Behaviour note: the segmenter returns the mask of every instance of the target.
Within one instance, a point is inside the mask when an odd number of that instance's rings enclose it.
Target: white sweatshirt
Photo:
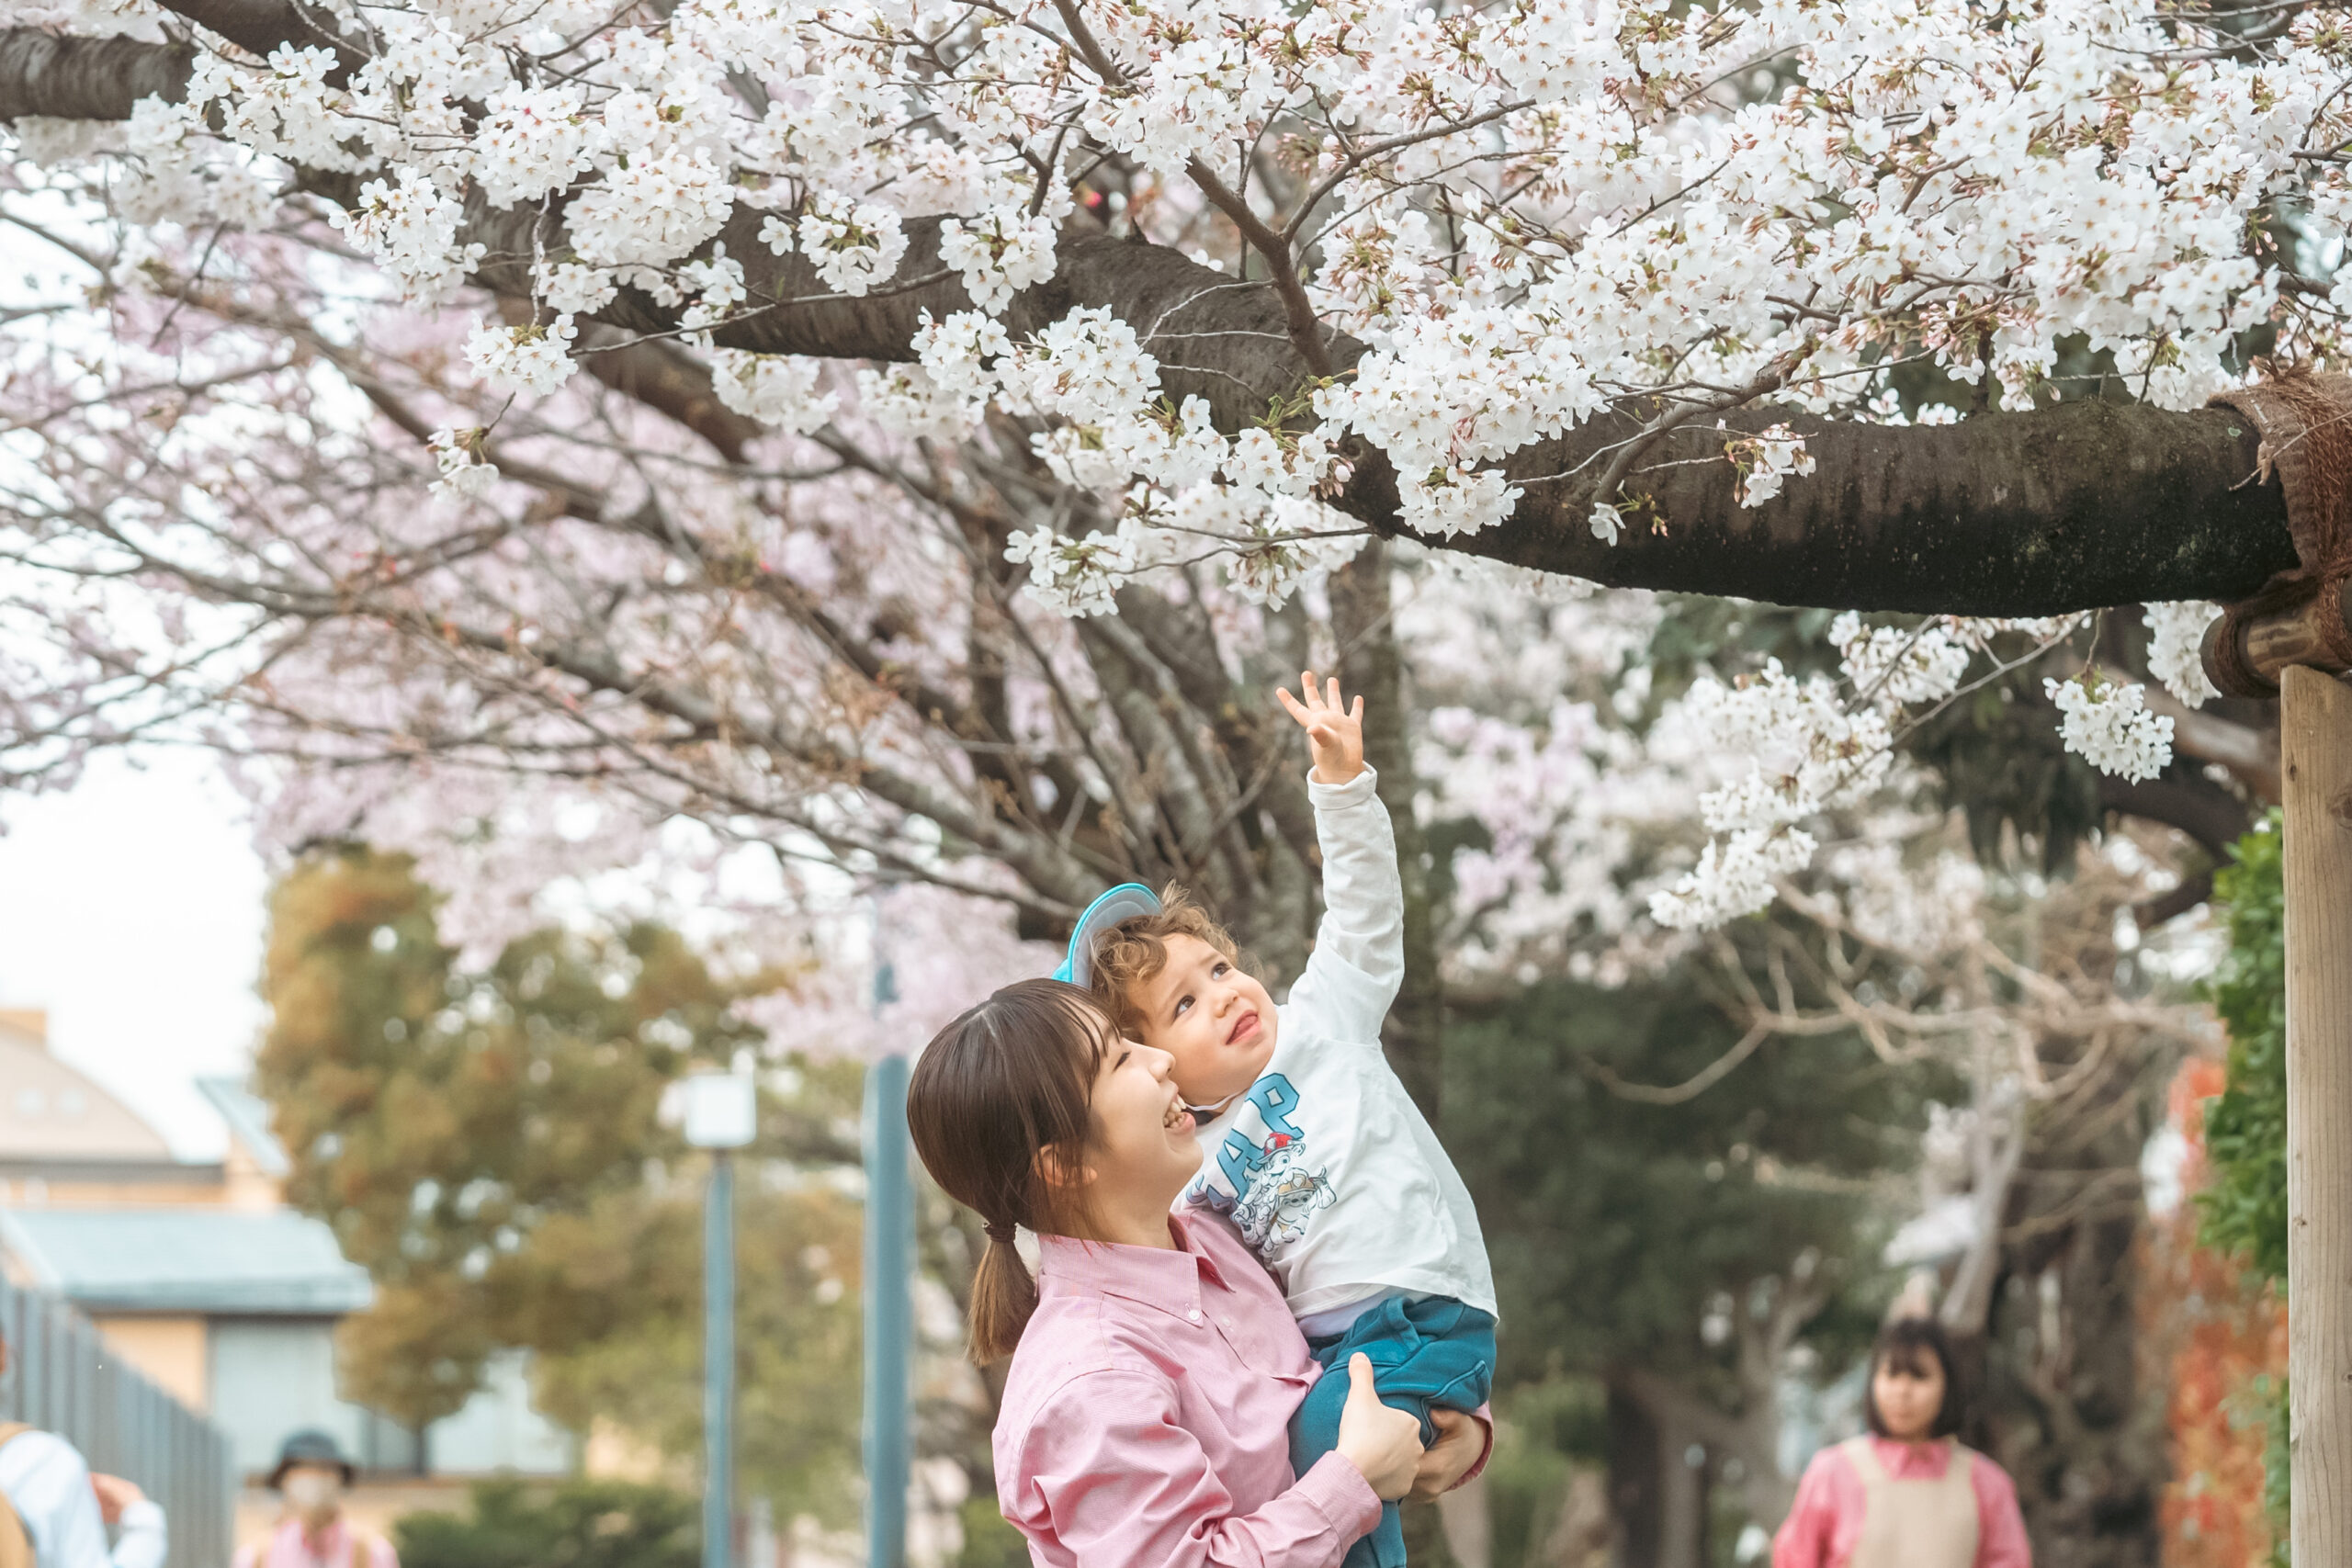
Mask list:
[[[0,1490],[24,1524],[39,1568],[160,1568],[167,1550],[164,1510],[151,1499],[134,1503],[122,1511],[119,1542],[108,1551],[106,1529],[84,1459],[70,1442],[47,1431],[28,1431],[0,1445]]]
[[[1369,767],[1344,785],[1308,782],[1323,857],[1326,909],[1311,956],[1281,1008],[1275,1051],[1255,1085],[1199,1133],[1204,1162],[1182,1201],[1227,1213],[1283,1289],[1288,1305],[1311,1337],[1340,1332],[1360,1313],[1389,1296],[1444,1296],[1492,1314],[1497,1310],[1491,1273],[1473,1203],[1453,1165],[1381,1051],[1380,1028],[1402,982],[1403,895],[1391,822]]]

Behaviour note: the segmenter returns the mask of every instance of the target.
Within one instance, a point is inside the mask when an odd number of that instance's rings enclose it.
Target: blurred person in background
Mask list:
[[[0,1424],[0,1568],[161,1568],[168,1544],[164,1510],[130,1480],[91,1472],[81,1452],[62,1437],[19,1423]],[[6,1339],[0,1339],[0,1375],[8,1370],[10,1359]],[[107,1527],[119,1527],[119,1539],[109,1552]]]
[[[1963,1413],[1951,1346],[1939,1324],[1928,1317],[1906,1315],[1885,1325],[1873,1347],[1867,1407],[1869,1433],[1817,1453],[1806,1469],[1789,1517],[1774,1540],[1772,1568],[2031,1568],[2031,1554],[2011,1479],[1996,1462],[1955,1441]]]
[[[388,1540],[350,1522],[344,1514],[344,1499],[355,1477],[355,1467],[343,1456],[333,1436],[323,1431],[308,1428],[287,1438],[267,1484],[283,1497],[284,1517],[266,1535],[247,1543],[237,1551],[233,1568],[398,1568],[396,1554]]]

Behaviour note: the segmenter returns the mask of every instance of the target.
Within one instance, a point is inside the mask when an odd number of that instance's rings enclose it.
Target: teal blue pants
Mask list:
[[[1337,1445],[1340,1422],[1350,1387],[1348,1364],[1359,1351],[1370,1359],[1382,1403],[1420,1417],[1424,1445],[1434,1442],[1438,1432],[1429,1415],[1432,1406],[1475,1412],[1490,1398],[1497,1352],[1494,1316],[1450,1298],[1435,1297],[1414,1301],[1394,1298],[1368,1310],[1340,1335],[1308,1340],[1309,1351],[1325,1370],[1294,1416],[1289,1434],[1295,1473],[1302,1475]],[[1355,1542],[1342,1568],[1404,1568],[1407,1561],[1398,1506],[1388,1502],[1374,1531]]]

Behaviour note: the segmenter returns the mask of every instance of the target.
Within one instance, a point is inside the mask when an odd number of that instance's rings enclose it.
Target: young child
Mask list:
[[[1344,707],[1336,679],[1320,685],[1311,671],[1303,676],[1304,701],[1282,691],[1283,705],[1306,731],[1313,764],[1308,784],[1323,857],[1326,910],[1312,955],[1281,1008],[1240,964],[1233,940],[1173,886],[1163,901],[1134,883],[1111,890],[1082,915],[1059,977],[1089,987],[1128,1037],[1170,1054],[1175,1081],[1194,1115],[1204,1163],[1181,1201],[1227,1213],[1277,1280],[1312,1352],[1327,1371],[1366,1353],[1384,1402],[1422,1416],[1424,1442],[1434,1440],[1431,1406],[1475,1412],[1488,1400],[1495,1359],[1496,1299],[1476,1215],[1458,1174],[1381,1052],[1380,1028],[1403,978],[1403,897],[1391,823],[1363,756],[1362,698]],[[1327,1374],[1310,1390],[1291,1427],[1294,1469],[1302,1475],[1334,1445],[1349,1380]],[[1350,1551],[1345,1568],[1400,1568],[1406,1560],[1397,1508],[1386,1505],[1379,1527]]]

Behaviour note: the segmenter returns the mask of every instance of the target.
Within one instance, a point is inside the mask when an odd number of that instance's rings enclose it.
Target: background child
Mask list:
[[[1962,1423],[1962,1404],[1952,1350],[1940,1325],[1928,1317],[1904,1317],[1884,1325],[1873,1348],[1866,1414],[1870,1433],[1817,1452],[1804,1473],[1794,1503],[1773,1544],[1773,1568],[2031,1568],[2031,1555],[2012,1480],[1992,1459],[1959,1444],[1952,1435]]]
[[[1379,1032],[1403,976],[1403,895],[1390,820],[1363,756],[1362,699],[1344,706],[1336,679],[1320,684],[1311,671],[1303,676],[1304,699],[1279,694],[1306,733],[1314,763],[1308,784],[1324,862],[1326,909],[1312,956],[1281,1008],[1240,964],[1234,942],[1176,887],[1162,900],[1136,884],[1111,890],[1082,916],[1061,976],[1090,987],[1125,1035],[1171,1056],[1174,1081],[1194,1113],[1204,1162],[1182,1201],[1227,1214],[1277,1280],[1315,1357],[1328,1371],[1361,1352],[1371,1359],[1382,1400],[1422,1416],[1424,1442],[1435,1439],[1430,1407],[1476,1411],[1489,1397],[1495,1357],[1495,1295],[1474,1207],[1456,1171],[1382,1053]],[[1334,1445],[1348,1380],[1326,1375],[1308,1394],[1292,1425],[1293,1464],[1302,1474]],[[1397,1511],[1389,1504],[1377,1529],[1349,1553],[1346,1568],[1400,1568],[1406,1558]]]

